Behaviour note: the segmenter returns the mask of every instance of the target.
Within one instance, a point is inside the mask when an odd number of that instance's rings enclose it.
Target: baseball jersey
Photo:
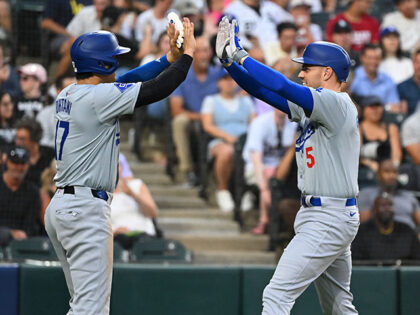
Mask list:
[[[305,115],[303,108],[289,101],[290,118],[298,123],[298,137],[296,141],[296,156],[298,168],[298,186],[303,195],[309,195],[342,198],[351,198],[358,195],[358,185],[357,181],[360,149],[360,139],[358,125],[358,114],[355,106],[347,93],[340,93],[321,88],[315,89],[310,88],[313,98],[313,110],[309,118]]]
[[[118,167],[118,160],[120,136],[119,117],[124,114],[133,113],[141,83],[106,83],[97,85],[79,84],[73,84],[61,91],[56,100],[56,109],[55,120],[56,124],[55,151],[57,163],[57,173],[54,179],[57,187],[72,186],[83,186],[113,192],[116,186]]]

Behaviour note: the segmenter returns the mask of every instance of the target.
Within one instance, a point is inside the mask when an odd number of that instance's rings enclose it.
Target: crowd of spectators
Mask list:
[[[266,233],[271,211],[279,211],[287,231],[293,233],[293,220],[299,205],[299,194],[296,188],[296,163],[294,157],[295,124],[290,122],[285,115],[243,92],[223,69],[214,54],[214,46],[218,23],[223,15],[239,20],[241,44],[249,51],[250,56],[281,72],[290,79],[298,82],[299,67],[290,59],[302,55],[305,46],[313,41],[326,40],[340,44],[350,55],[353,65],[349,81],[342,89],[351,95],[359,111],[361,150],[359,178],[360,184],[360,205],[362,225],[354,245],[355,257],[362,259],[418,258],[418,241],[420,218],[419,194],[420,178],[414,181],[420,165],[420,0],[154,0],[46,0],[39,31],[40,37],[47,38],[47,46],[42,48],[49,58],[22,64],[15,64],[18,43],[14,42],[23,28],[12,29],[21,22],[9,0],[0,0],[0,149],[2,153],[2,180],[0,184],[0,241],[4,244],[11,240],[43,234],[42,214],[53,192],[55,131],[54,118],[54,99],[59,92],[74,81],[69,48],[78,36],[88,31],[107,30],[115,33],[121,45],[130,47],[132,52],[120,60],[119,74],[165,54],[169,48],[165,27],[167,13],[172,10],[194,22],[197,45],[192,66],[185,81],[169,98],[135,114],[136,136],[133,149],[140,157],[139,134],[145,117],[155,117],[170,125],[171,140],[175,148],[180,182],[189,187],[200,185],[200,143],[204,132],[209,136],[205,162],[213,166],[216,182],[216,202],[222,211],[232,212],[235,206],[230,187],[234,166],[234,144],[241,139],[244,143],[242,153],[245,164],[244,181],[246,187],[255,186],[258,192],[244,191],[240,207],[244,212],[256,207],[260,212],[258,225],[252,230],[255,235]],[[131,176],[120,176],[121,180],[116,193],[119,208],[126,207],[136,220],[144,223],[150,235],[154,232],[151,218],[157,217],[157,209],[145,184]],[[279,204],[272,204],[271,178],[284,183]],[[114,231],[124,243],[126,236],[136,229],[122,225]],[[399,169],[405,169],[410,180],[400,180]],[[397,240],[412,244],[399,249],[394,245]],[[140,207],[148,220],[138,217]],[[393,255],[381,256],[384,251],[393,251]],[[403,188],[410,181],[409,191]]]

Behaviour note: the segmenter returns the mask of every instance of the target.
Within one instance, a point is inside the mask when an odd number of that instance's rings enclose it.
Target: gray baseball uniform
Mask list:
[[[96,85],[88,85],[72,84],[58,95],[56,102],[56,136],[55,143],[57,166],[57,173],[55,180],[58,189],[46,211],[45,226],[63,268],[67,284],[71,297],[69,314],[109,314],[109,308],[112,271],[113,245],[113,237],[110,218],[110,204],[117,180],[118,158],[120,135],[118,116],[133,112],[141,84],[108,83]]]
[[[339,93],[326,89],[311,89],[314,104],[310,118],[306,117],[303,109],[292,102],[288,102],[292,119],[299,124],[299,136],[296,142],[296,153],[298,168],[298,185],[303,194],[302,206],[297,215],[294,226],[296,234],[282,255],[275,272],[263,295],[263,314],[269,315],[289,314],[296,300],[314,280],[324,314],[358,314],[352,303],[353,296],[350,292],[351,261],[350,244],[356,235],[359,224],[359,215],[355,200],[358,193],[357,179],[360,145],[360,138],[358,128],[358,114],[356,108],[347,93]]]

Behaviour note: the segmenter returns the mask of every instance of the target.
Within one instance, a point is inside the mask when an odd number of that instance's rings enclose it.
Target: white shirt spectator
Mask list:
[[[88,32],[97,31],[101,29],[101,23],[98,18],[95,6],[92,5],[84,7],[77,15],[76,14],[70,22],[67,27],[67,31],[74,37],[78,37],[83,34]]]
[[[418,112],[416,112],[406,119],[402,126],[402,130],[401,135],[403,148],[413,144],[420,144],[420,114],[419,107],[417,111]]]
[[[135,13],[131,12],[125,16],[121,26],[120,35],[121,35],[128,39],[131,39],[133,35],[132,33],[133,29],[134,21],[136,20],[137,16]]]
[[[397,29],[400,34],[401,47],[403,51],[411,52],[416,46],[420,41],[420,10],[417,10],[414,19],[408,19],[399,11],[392,12],[387,14],[384,18],[381,27],[383,29],[389,26],[393,26]]]
[[[379,70],[385,73],[392,78],[396,85],[408,79],[413,75],[414,71],[412,62],[409,58],[405,57],[401,58],[391,57],[383,60],[380,65]]]
[[[267,35],[264,41],[268,42],[272,42],[277,40],[277,34],[276,25],[285,22],[293,22],[293,16],[287,11],[276,3],[272,1],[265,1],[265,3],[260,10],[262,18],[266,21],[266,26],[271,28],[267,30]]]
[[[135,37],[138,42],[142,41],[144,35],[144,31],[147,24],[151,24],[153,29],[152,42],[156,44],[158,40],[159,36],[162,32],[166,31],[166,27],[168,23],[166,16],[161,19],[157,19],[154,14],[153,7],[138,16],[136,23],[135,33]]]
[[[46,146],[52,148],[56,147],[55,146],[55,119],[54,121],[56,106],[55,108],[55,104],[45,107],[40,111],[36,117],[36,119],[41,125],[43,132],[42,138],[40,141],[40,145]]]

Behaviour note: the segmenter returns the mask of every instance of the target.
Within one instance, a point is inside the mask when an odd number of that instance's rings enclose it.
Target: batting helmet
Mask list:
[[[130,52],[130,48],[119,46],[118,42],[114,34],[106,31],[97,31],[95,32],[85,33],[76,39],[71,48],[71,54],[74,70],[77,73],[85,73],[89,72],[106,75],[114,73],[118,67],[118,62],[114,56]]]
[[[322,41],[319,41],[309,44],[305,49],[302,57],[296,58],[291,59],[298,63],[306,64],[311,65],[331,67],[334,71],[341,82],[346,82],[350,71],[351,65],[351,61],[349,56],[347,52],[340,46],[336,44],[328,42]]]

